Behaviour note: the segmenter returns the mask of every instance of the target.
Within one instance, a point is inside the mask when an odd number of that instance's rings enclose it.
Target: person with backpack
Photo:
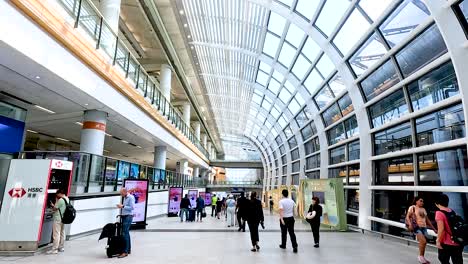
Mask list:
[[[451,259],[453,264],[463,264],[463,239],[466,239],[467,235],[466,225],[461,218],[453,210],[448,207],[449,200],[448,195],[442,194],[437,198],[435,203],[439,210],[436,212],[435,219],[437,223],[437,238],[436,243],[438,250],[438,258],[441,264],[449,264]]]
[[[52,249],[47,254],[58,254],[58,252],[64,252],[65,233],[63,220],[63,216],[65,213],[67,205],[69,205],[69,198],[65,194],[64,190],[56,190],[56,200],[55,204],[51,202],[52,207],[54,212],[53,216],[54,220],[53,227],[53,245]]]
[[[429,237],[427,227],[429,227],[434,230],[436,230],[435,228],[429,219],[426,211],[424,207],[424,201],[422,197],[416,196],[413,201],[413,205],[409,207],[406,217],[406,225],[409,231],[415,233],[416,237],[419,244],[419,252],[418,261],[421,263],[430,263],[425,257],[425,252],[427,244],[427,238]]]
[[[125,246],[124,251],[117,258],[122,258],[126,257],[130,254],[131,250],[130,228],[133,221],[133,212],[135,205],[135,199],[133,195],[129,193],[126,188],[121,188],[120,193],[123,198],[123,204],[117,204],[117,208],[121,209],[122,231],[122,235],[125,241]]]

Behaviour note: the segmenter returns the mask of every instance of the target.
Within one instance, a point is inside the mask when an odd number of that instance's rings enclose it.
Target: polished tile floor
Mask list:
[[[313,247],[312,234],[306,231],[305,224],[302,231],[298,232],[299,254],[294,254],[289,244],[286,250],[279,249],[280,234],[275,226],[277,222],[277,216],[268,216],[266,220],[267,229],[271,232],[260,232],[260,239],[261,251],[256,253],[250,252],[250,246],[249,233],[228,232],[225,221],[208,217],[204,223],[180,223],[179,218],[160,218],[149,222],[149,230],[132,232],[132,253],[127,259],[108,259],[105,255],[105,249],[106,241],[97,241],[97,235],[89,236],[66,242],[66,251],[56,256],[52,256],[40,254],[32,257],[0,257],[0,263],[126,263],[130,262],[142,264],[149,263],[167,263],[182,264],[191,263],[216,264],[285,263],[383,263],[388,264],[417,263],[417,249],[399,242],[395,242],[353,232],[323,232],[321,246],[318,250]],[[428,251],[427,258],[434,263],[438,263],[436,254]],[[183,229],[183,232],[173,232],[167,227]],[[297,228],[302,228],[300,223]],[[166,229],[160,226],[165,225]]]

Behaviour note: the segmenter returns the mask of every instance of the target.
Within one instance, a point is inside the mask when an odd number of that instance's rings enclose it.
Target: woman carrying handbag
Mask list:
[[[431,222],[427,216],[427,212],[424,208],[424,200],[420,197],[416,196],[413,201],[413,205],[409,207],[406,217],[406,225],[409,231],[415,233],[416,237],[419,244],[419,252],[418,261],[421,263],[430,263],[425,257],[425,251],[427,243],[428,232],[427,231],[427,226],[434,230],[436,230]]]
[[[319,248],[319,244],[320,234],[319,236],[321,218],[323,210],[318,197],[313,197],[312,199],[312,203],[309,208],[308,213],[306,217],[306,221],[310,223],[314,239],[314,246],[315,248]]]

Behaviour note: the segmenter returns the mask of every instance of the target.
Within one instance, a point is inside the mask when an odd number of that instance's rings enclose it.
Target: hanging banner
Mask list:
[[[169,193],[168,212],[168,216],[177,216],[180,210],[180,204],[182,197],[183,192],[183,188],[181,187],[170,187],[169,189]]]
[[[191,207],[192,208],[196,208],[196,201],[198,194],[198,190],[189,190],[188,193],[188,197],[190,201]]]
[[[128,192],[134,196],[135,200],[135,205],[133,213],[133,225],[138,226],[145,228],[146,224],[147,209],[148,195],[148,191],[149,181],[146,179],[126,179],[124,182],[124,186],[128,191]]]
[[[343,183],[342,179],[332,178],[334,179],[304,179],[300,181],[299,201],[298,205],[300,217],[305,218],[313,197],[318,197],[323,210],[323,214],[321,220],[321,224],[325,225],[335,230],[343,231],[347,229],[344,196]]]
[[[207,192],[206,194],[205,192],[205,199],[204,197],[205,202],[205,206],[211,206],[212,200],[212,194]]]

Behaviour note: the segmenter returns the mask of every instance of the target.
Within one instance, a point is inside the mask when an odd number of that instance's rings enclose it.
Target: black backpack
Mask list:
[[[442,212],[446,215],[450,228],[451,229],[449,233],[451,235],[451,239],[455,242],[460,245],[468,245],[468,225],[463,219],[463,218],[456,214],[454,210],[450,212],[445,211],[443,210],[439,210]]]
[[[74,220],[76,216],[76,211],[73,206],[74,205],[69,204],[66,199],[62,198],[66,205],[65,210],[62,215],[59,210],[59,212],[61,216],[62,222],[64,224],[71,224]]]

